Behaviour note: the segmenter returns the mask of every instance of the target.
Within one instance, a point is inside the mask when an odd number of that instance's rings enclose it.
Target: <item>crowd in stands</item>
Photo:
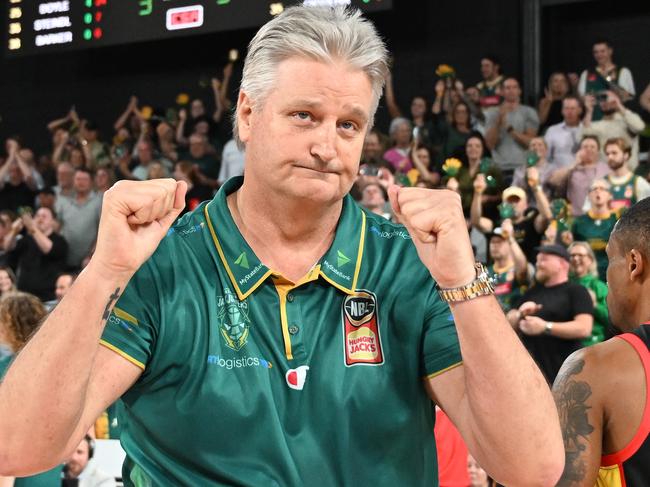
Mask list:
[[[609,337],[606,297],[607,240],[617,220],[625,208],[650,195],[648,154],[640,151],[640,135],[646,128],[641,116],[628,107],[638,97],[631,71],[614,63],[612,44],[602,39],[593,44],[594,64],[579,74],[553,72],[536,107],[523,105],[520,80],[503,72],[498,57],[487,54],[480,59],[480,82],[471,85],[458,79],[452,66],[440,65],[437,70],[438,79],[430,96],[414,96],[407,111],[399,107],[393,80],[388,78],[383,103],[390,115],[390,124],[374,127],[366,137],[357,180],[350,194],[366,209],[395,221],[386,195],[389,184],[446,189],[459,192],[477,259],[489,264],[499,300],[509,320],[551,383],[564,359],[577,348],[593,344]],[[245,152],[232,138],[231,119],[232,104],[227,95],[233,71],[232,62],[224,67],[221,79],[212,79],[213,100],[189,99],[181,95],[174,107],[158,111],[142,105],[134,95],[113,125],[113,134],[101,133],[94,122],[84,119],[73,106],[66,115],[47,124],[52,138],[51,151],[37,156],[18,134],[6,139],[0,162],[0,301],[20,295],[35,316],[56,306],[93,253],[104,192],[117,181],[170,177],[187,182],[186,212],[213,195],[227,178],[243,174]],[[19,325],[8,332],[9,323],[0,315],[0,358],[16,353],[29,336]],[[636,101],[650,113],[650,84]],[[109,413],[99,436],[110,436],[115,421]],[[487,476],[476,474],[470,485],[488,485]]]

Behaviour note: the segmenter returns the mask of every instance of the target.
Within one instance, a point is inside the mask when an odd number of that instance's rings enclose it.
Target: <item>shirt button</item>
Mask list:
[[[289,302],[293,302],[294,300],[294,295],[292,293],[288,293],[287,296],[287,301]]]
[[[289,327],[289,330],[288,330],[291,335],[296,335],[299,331],[299,327],[295,325],[293,325]]]

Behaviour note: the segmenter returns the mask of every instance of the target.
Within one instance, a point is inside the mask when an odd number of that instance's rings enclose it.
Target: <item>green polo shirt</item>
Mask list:
[[[605,217],[597,216],[591,211],[576,218],[573,223],[572,230],[574,241],[585,241],[589,244],[595,255],[597,262],[598,273],[601,280],[606,281],[606,272],[608,264],[608,258],[605,250],[611,233],[620,216],[620,210],[613,210]]]
[[[359,208],[350,196],[346,196],[332,247],[299,282],[292,283],[261,263],[241,235],[228,210],[226,196],[241,187],[243,178],[232,178],[220,190],[214,199],[181,218],[130,282],[110,316],[101,342],[144,370],[140,378],[123,396],[121,443],[127,454],[123,474],[125,485],[248,485],[252,486],[353,485],[437,485],[437,465],[433,432],[434,410],[423,386],[423,380],[461,364],[461,355],[453,318],[446,303],[440,301],[429,273],[421,263],[405,228]]]

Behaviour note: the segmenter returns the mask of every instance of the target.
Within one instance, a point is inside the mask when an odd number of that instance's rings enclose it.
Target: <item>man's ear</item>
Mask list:
[[[638,249],[632,248],[628,254],[627,259],[628,270],[631,280],[635,280],[637,279],[642,280],[645,268],[645,264],[644,260],[643,255]]]
[[[247,142],[250,136],[251,118],[253,109],[252,101],[248,95],[244,91],[240,90],[238,97],[237,108],[237,127],[240,140],[245,143]]]

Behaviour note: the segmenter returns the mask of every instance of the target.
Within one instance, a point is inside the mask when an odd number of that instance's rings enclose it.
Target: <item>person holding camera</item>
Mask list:
[[[620,97],[612,89],[604,92],[600,92],[596,95],[591,94],[585,95],[585,105],[586,109],[581,136],[592,135],[598,137],[602,149],[609,138],[622,137],[631,148],[631,154],[627,164],[633,172],[639,164],[639,134],[645,129],[645,122],[638,114],[626,108],[623,104]],[[602,119],[596,121],[594,117],[596,105],[600,108],[603,114]]]
[[[10,230],[4,239],[4,249],[17,259],[18,289],[34,294],[44,301],[49,301],[55,299],[55,285],[57,277],[65,269],[68,245],[65,239],[55,231],[57,224],[55,211],[50,208],[41,206],[33,216],[27,209],[23,209],[21,216],[13,222]],[[21,235],[24,228],[25,234]]]
[[[610,41],[605,39],[599,39],[593,45],[592,52],[597,65],[590,69],[585,69],[581,74],[578,85],[578,92],[581,96],[585,97],[590,94],[603,93],[610,90],[613,91],[625,102],[633,98],[636,93],[633,79],[631,71],[627,68],[622,66],[617,66],[613,61],[613,47]],[[603,113],[598,106],[596,108],[593,120],[599,120],[603,117]]]

